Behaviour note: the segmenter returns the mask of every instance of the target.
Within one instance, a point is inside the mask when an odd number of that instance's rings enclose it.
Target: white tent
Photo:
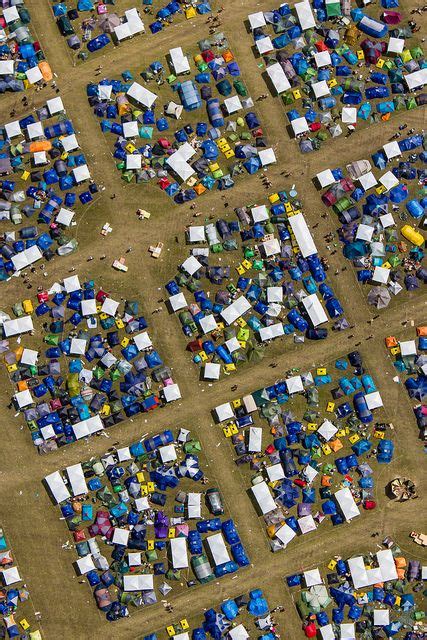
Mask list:
[[[83,420],[72,425],[73,432],[77,440],[91,435],[103,429],[104,427],[101,419],[99,415],[97,415],[90,418]]]
[[[141,333],[134,336],[134,342],[139,351],[144,350],[152,346],[152,342],[147,331],[145,331]]]
[[[215,565],[216,566],[223,564],[230,561],[230,557],[221,532],[213,535],[206,538],[207,543]]]
[[[11,568],[7,568],[2,571],[2,577],[5,585],[8,586],[16,583],[22,580],[21,579],[21,578],[17,567],[9,567]]]
[[[88,300],[82,300],[81,303],[81,312],[84,317],[92,315],[96,315],[97,311],[96,306],[96,300],[94,299],[90,299]]]
[[[182,47],[175,47],[177,48],[170,49],[169,52],[171,59],[172,66],[174,71],[174,74],[177,75],[190,72],[190,65],[188,59],[183,52]]]
[[[288,378],[285,380],[287,389],[289,394],[298,393],[304,391],[303,381],[302,380],[301,376],[297,375],[298,376],[293,376]]]
[[[331,440],[337,432],[338,430],[332,422],[327,419],[326,419],[318,429],[317,432],[319,434],[327,441]]]
[[[300,2],[295,4],[295,10],[297,14],[300,24],[302,30],[312,29],[316,26],[316,22],[309,1],[305,0],[306,1]]]
[[[131,86],[127,92],[127,96],[135,101],[147,109],[151,109],[158,96],[141,85],[137,82],[133,82]]]
[[[23,409],[28,406],[34,403],[31,393],[29,389],[25,390],[21,391],[14,394],[14,398],[16,403],[17,404],[19,409]]]
[[[266,70],[269,77],[272,83],[277,94],[284,92],[291,88],[289,81],[281,65],[277,62],[269,66]]]
[[[172,384],[167,385],[163,388],[163,392],[166,402],[169,402],[177,400],[181,398],[181,393],[178,384],[174,383]]]
[[[187,546],[186,537],[178,537],[170,540],[171,555],[173,568],[178,570],[188,568],[189,564],[188,561]]]
[[[265,149],[261,149],[258,153],[259,158],[263,167],[268,166],[275,163],[277,161],[275,153],[273,148],[267,148]]]
[[[349,488],[344,488],[337,491],[334,496],[343,514],[345,519],[349,522],[355,517],[360,516],[360,511],[357,505]]]
[[[259,54],[263,55],[263,54],[271,52],[274,48],[270,37],[266,36],[256,40],[255,44],[258,50]]]
[[[175,445],[173,444],[169,444],[158,448],[158,450],[162,463],[165,464],[170,462],[174,462],[177,458],[177,454],[176,452]]]
[[[95,569],[95,566],[91,554],[82,557],[77,560],[76,563],[77,566],[80,574],[83,575]]]
[[[326,81],[322,80],[323,81],[319,81],[312,84],[312,88],[315,98],[318,99],[322,97],[326,96],[330,94],[330,89]]]
[[[184,295],[181,291],[180,293],[174,295],[169,298],[169,303],[171,307],[174,312],[179,310],[185,307],[187,307],[187,303]]]
[[[20,361],[21,364],[25,364],[28,365],[33,366],[37,364],[38,355],[38,351],[26,348],[24,348]]]
[[[216,407],[215,408],[215,414],[216,412],[218,422],[223,422],[223,421],[231,419],[235,417],[234,414],[232,407],[230,403],[225,403]]]
[[[102,85],[98,84],[97,87],[98,97],[102,100],[109,100],[111,96],[112,90],[112,85]]]
[[[201,518],[202,514],[201,509],[201,493],[188,492],[187,497],[187,504],[188,518],[192,519],[197,518]]]
[[[302,301],[305,308],[314,327],[316,327],[326,322],[328,322],[328,318],[316,293],[310,295],[305,297]]]
[[[286,524],[284,524],[276,531],[275,535],[282,543],[285,547],[286,547],[289,542],[297,535],[295,531],[290,527]]]
[[[258,427],[251,426],[249,429],[248,444],[248,451],[252,453],[253,452],[261,452],[262,446],[262,428]]]
[[[261,327],[259,331],[260,340],[263,342],[267,340],[270,340],[284,335],[284,331],[283,324],[279,322],[265,327]]]
[[[229,629],[228,634],[231,640],[248,640],[246,639],[251,637],[250,636],[247,631],[243,624],[240,624],[235,627]]]
[[[302,534],[306,534],[312,531],[316,530],[317,526],[312,515],[308,515],[300,518],[299,518],[297,522]]]
[[[56,471],[45,477],[45,480],[48,485],[50,491],[58,504],[70,498],[71,496],[65,483],[59,471]]]
[[[208,362],[204,365],[204,369],[203,376],[205,380],[218,380],[220,377],[220,373],[221,365],[218,363],[214,363]]]
[[[104,301],[101,308],[101,312],[113,317],[115,316],[119,306],[119,302],[107,297]]]
[[[114,27],[114,33],[118,41],[120,42],[126,39],[131,37],[132,33],[129,25],[128,22],[124,22]]]
[[[251,488],[253,495],[262,514],[264,515],[276,509],[277,508],[269,488],[266,482],[262,481],[257,484],[253,485]]]
[[[206,241],[205,228],[204,226],[193,226],[188,228],[188,238],[189,242],[201,243]]]
[[[115,527],[113,532],[112,543],[115,544],[123,546],[127,546],[130,534],[130,532],[128,529],[124,529],[117,527]]]
[[[262,11],[261,11],[248,15],[248,17],[249,23],[252,31],[257,28],[262,27],[266,25],[264,14]]]
[[[314,568],[316,569],[308,570],[303,572],[304,578],[306,585],[307,588],[323,584],[323,581],[321,577],[320,572],[318,568]]]
[[[291,125],[295,136],[297,136],[304,133],[309,132],[309,128],[308,123],[305,117],[299,117],[297,118],[296,118],[291,121]]]
[[[29,316],[22,316],[22,317],[14,319],[4,321],[3,325],[3,329],[5,337],[10,337],[28,332],[34,329],[32,318]]]
[[[423,68],[406,75],[404,75],[404,78],[408,87],[410,91],[421,88],[427,84],[427,68]]]
[[[88,490],[82,466],[80,463],[67,467],[66,470],[70,483],[72,490],[74,496],[78,496],[83,495],[88,493]]]
[[[244,296],[240,296],[235,300],[227,307],[221,311],[221,316],[229,326],[250,309],[252,308],[250,303]]]
[[[368,173],[361,175],[358,179],[361,185],[365,191],[366,191],[372,188],[378,184],[378,183],[372,171],[369,171]]]
[[[61,207],[56,217],[56,223],[69,227],[74,217],[74,212],[67,209],[63,207]]]
[[[126,592],[152,590],[154,589],[154,582],[152,574],[142,574],[136,575],[133,574],[129,575],[123,575],[123,590]]]
[[[289,223],[294,234],[302,255],[305,258],[318,252],[304,217],[302,213],[300,213],[289,217]]]

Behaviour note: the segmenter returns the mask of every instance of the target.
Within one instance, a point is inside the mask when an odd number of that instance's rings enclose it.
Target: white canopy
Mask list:
[[[261,11],[248,15],[248,17],[249,23],[252,31],[257,28],[262,27],[266,25],[264,14],[262,11]]]
[[[376,266],[373,273],[372,280],[379,283],[386,284],[388,281],[390,274],[390,269],[388,269],[384,267]]]
[[[209,380],[218,380],[220,377],[220,372],[221,366],[219,363],[215,363],[207,362],[204,366],[204,371],[203,373],[204,379]]]
[[[139,351],[144,350],[152,346],[152,342],[147,331],[145,331],[141,333],[134,336],[134,342]]]
[[[141,168],[142,166],[142,155],[137,153],[133,153],[135,154],[126,154],[126,169],[131,170],[135,169],[136,170]]]
[[[67,467],[66,470],[71,486],[72,490],[74,496],[78,496],[83,495],[88,493],[88,490],[82,466],[80,463]]]
[[[195,171],[188,161],[196,152],[188,143],[184,143],[178,150],[167,158],[166,162],[175,173],[180,177],[182,181],[185,181],[193,175]]]
[[[328,318],[316,293],[310,295],[305,297],[302,301],[305,308],[314,327],[316,327],[326,322],[328,322]]]
[[[297,535],[295,531],[290,527],[286,524],[284,524],[276,531],[275,535],[282,543],[285,547],[286,547],[289,542]]]
[[[178,384],[174,383],[172,384],[167,385],[163,388],[163,392],[166,402],[169,402],[177,400],[181,398],[181,393]]]
[[[400,156],[402,152],[401,151],[399,145],[397,141],[387,142],[383,147],[384,153],[385,153],[388,160],[392,159],[392,158]]]
[[[101,419],[99,415],[97,415],[90,418],[83,420],[72,425],[73,432],[77,440],[91,435],[103,429],[104,427]]]
[[[187,546],[186,537],[178,537],[170,540],[170,544],[172,561],[173,568],[178,570],[181,569],[188,568],[189,564],[188,561]]]
[[[417,349],[415,340],[409,340],[405,341],[399,341],[399,345],[401,352],[402,357],[414,355],[418,354],[417,353]]]
[[[14,394],[14,398],[20,410],[34,403],[31,393],[29,389],[25,390],[21,391]]]
[[[154,589],[154,585],[153,574],[141,574],[137,575],[131,574],[133,575],[123,575],[123,590],[126,592],[152,590]]]
[[[225,99],[224,101],[224,105],[226,110],[229,115],[234,113],[242,109],[242,104],[238,95],[234,95],[236,96],[231,96]]]
[[[416,89],[422,88],[423,86],[427,84],[427,68],[423,68],[406,75],[404,75],[404,78],[408,87],[409,91]]]
[[[14,60],[1,60],[0,63],[0,76],[5,75],[13,75],[14,73]]]
[[[315,98],[318,99],[322,97],[326,96],[330,94],[330,90],[328,85],[326,81],[322,80],[323,81],[319,81],[312,84],[312,88]]]
[[[318,568],[315,568],[315,569],[304,571],[303,576],[304,574],[304,579],[307,587],[309,587],[323,584],[323,581],[321,577],[320,572]]]
[[[369,171],[368,173],[361,175],[358,179],[361,185],[365,191],[366,191],[372,188],[378,184],[378,183],[372,171]]]
[[[27,134],[29,139],[32,140],[39,137],[43,137],[44,136],[44,132],[43,128],[42,123],[38,121],[39,122],[30,123],[27,127]]]
[[[357,109],[354,107],[343,107],[342,112],[342,122],[346,124],[355,124],[357,120]]]
[[[56,223],[61,224],[68,227],[71,223],[75,214],[74,213],[74,212],[63,207],[61,207],[56,217]]]
[[[36,365],[38,356],[38,351],[26,348],[24,348],[20,361],[21,364],[32,365]]]
[[[90,172],[88,167],[87,164],[83,164],[73,169],[73,176],[76,183],[78,184],[86,180],[90,179]]]
[[[182,47],[175,47],[177,48],[170,49],[169,52],[171,59],[172,66],[174,70],[175,76],[183,73],[188,73],[190,70],[190,66],[189,62],[187,58],[183,52]]]
[[[184,293],[180,292],[179,293],[174,295],[169,298],[169,303],[171,307],[174,312],[179,310],[185,307],[187,307],[187,304]]]
[[[69,152],[70,152],[78,148],[79,146],[76,135],[74,134],[69,134],[71,135],[64,136],[60,141],[63,147],[64,151]]]
[[[169,445],[162,446],[158,448],[158,450],[161,460],[164,464],[175,461],[177,457],[175,446],[174,444],[167,444]]]
[[[275,153],[273,148],[264,148],[266,149],[261,149],[258,153],[259,158],[263,167],[274,163],[277,161]]]
[[[291,88],[289,81],[281,65],[277,62],[269,66],[266,70],[269,77],[272,83],[277,94],[284,92]]]
[[[225,403],[221,405],[220,405],[215,408],[215,412],[217,416],[218,422],[222,422],[226,420],[234,418],[234,413],[232,407],[230,403]]]
[[[300,24],[302,30],[312,29],[316,26],[316,22],[309,1],[305,0],[306,1],[300,2],[295,4],[295,10],[297,14]]]
[[[284,478],[285,476],[284,470],[282,465],[280,462],[266,467],[266,471],[270,482],[273,482]]]
[[[284,331],[283,324],[279,322],[269,326],[265,327],[261,327],[259,331],[260,340],[263,342],[267,340],[270,340],[284,335]]]
[[[309,128],[308,123],[305,117],[300,117],[296,118],[291,121],[291,125],[295,136],[305,133],[309,131]]]
[[[221,532],[213,535],[206,538],[207,543],[215,565],[216,566],[223,564],[230,561],[230,557]]]
[[[119,302],[116,301],[111,298],[107,297],[104,301],[101,308],[101,312],[113,317],[115,316],[119,306]]]
[[[128,529],[124,529],[117,527],[115,527],[113,533],[112,541],[114,545],[115,544],[123,546],[127,546],[130,534],[130,532]]]
[[[221,311],[221,315],[227,324],[230,325],[250,309],[252,308],[250,303],[244,296],[240,296],[235,300],[227,307]]]
[[[42,253],[37,245],[33,245],[32,247],[26,249],[15,255],[11,259],[13,264],[16,271],[18,271],[32,264],[43,257]]]
[[[63,283],[66,293],[71,293],[80,289],[81,288],[78,276],[76,274],[75,276],[71,276],[66,278],[64,278]]]
[[[199,243],[204,242],[206,241],[205,228],[204,226],[192,226],[188,228],[188,236],[189,242],[195,242]]]
[[[298,525],[300,529],[302,534],[306,534],[312,531],[316,530],[317,526],[312,515],[308,515],[302,517],[298,519]]]
[[[131,138],[139,136],[139,132],[138,123],[136,120],[133,120],[128,122],[124,122],[122,126],[123,128],[123,134],[125,138]]]
[[[3,570],[2,573],[3,580],[5,585],[8,586],[12,584],[14,584],[22,580],[21,579],[21,578],[17,567],[11,567]]]
[[[158,96],[141,85],[137,82],[133,82],[131,86],[127,92],[127,96],[134,100],[146,108],[150,109],[156,100]]]
[[[14,319],[4,321],[3,326],[4,333],[5,337],[10,337],[31,331],[34,329],[33,322],[31,316],[22,316],[22,317]]]
[[[332,422],[327,419],[322,423],[322,424],[317,431],[318,435],[319,434],[327,441],[331,440],[338,430]]]
[[[270,37],[268,35],[257,40],[256,41],[255,43],[258,50],[259,54],[263,55],[264,54],[273,51],[274,48]]]
[[[356,640],[355,629],[355,624],[353,623],[343,623],[341,624],[340,625],[340,640]]]
[[[364,395],[369,410],[373,410],[382,407],[383,405],[382,399],[380,394],[379,391],[375,391]]]
[[[82,300],[81,303],[81,312],[84,317],[92,315],[96,315],[97,312],[96,307],[96,300],[94,299],[89,299],[87,300]]]
[[[316,66],[319,68],[331,65],[331,57],[329,51],[326,50],[324,51],[315,52],[314,57],[316,64]]]
[[[398,185],[399,181],[397,177],[391,172],[393,171],[388,171],[379,178],[379,182],[388,190],[392,189],[393,187]]]
[[[289,217],[289,223],[294,234],[302,255],[305,258],[317,252],[317,249],[307,225],[303,214],[301,213]]]
[[[329,168],[318,173],[316,176],[317,179],[321,188],[325,188],[335,183],[336,181],[331,170]]]
[[[298,376],[293,376],[288,378],[285,380],[287,389],[289,394],[297,393],[300,392],[304,391],[303,381],[302,380],[301,376],[297,375]]]
[[[65,112],[65,110],[61,97],[57,97],[47,100],[46,104],[48,108],[50,115],[52,116],[60,112]]]
[[[251,488],[253,495],[262,514],[264,515],[276,509],[277,508],[269,488],[266,482],[264,481],[259,483],[252,486]]]
[[[249,429],[248,450],[250,452],[260,452],[262,448],[262,428],[258,427],[251,426]]]
[[[187,497],[187,504],[188,518],[194,519],[195,518],[201,518],[201,493],[188,492]]]
[[[248,640],[246,639],[251,637],[250,636],[247,631],[243,624],[240,624],[235,627],[229,629],[228,634],[231,640]]]
[[[355,517],[360,516],[360,511],[357,505],[349,488],[346,487],[337,491],[334,496],[343,514],[345,519],[349,522]]]
[[[51,493],[58,504],[70,498],[71,496],[65,483],[59,471],[56,471],[45,477],[46,484],[47,483]]]
[[[387,54],[394,53],[402,53],[404,49],[405,45],[405,40],[401,38],[391,37],[390,37],[388,41],[388,43]]]
[[[373,615],[373,622],[374,626],[385,626],[389,624],[390,620],[390,613],[388,609],[374,609]]]

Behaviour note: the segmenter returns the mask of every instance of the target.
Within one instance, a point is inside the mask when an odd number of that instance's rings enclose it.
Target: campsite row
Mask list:
[[[357,128],[386,120],[396,111],[411,110],[425,104],[426,94],[417,95],[416,91],[427,83],[427,70],[424,52],[410,24],[403,23],[403,13],[393,10],[399,6],[399,0],[382,0],[381,8],[365,2],[363,8],[351,7],[351,2],[346,0],[318,1],[303,0],[292,7],[287,2],[270,11],[261,11],[247,16],[254,43],[254,51],[265,63],[265,81],[274,94],[280,96],[286,109],[286,117],[289,130],[298,141],[299,150],[304,153],[319,149],[322,143],[345,133],[350,134]],[[264,64],[260,62],[259,67],[264,70]]]
[[[126,2],[126,6],[119,10],[114,7],[115,2],[94,2],[90,0],[69,0],[65,3],[52,0],[51,10],[59,31],[65,40],[68,47],[73,53],[73,60],[79,62],[88,60],[98,51],[124,43],[136,36],[148,33],[153,35],[176,23],[179,18],[184,17],[188,20],[211,13],[214,0],[193,0],[189,3],[178,0],[170,0],[154,10],[153,0],[143,0],[144,8],[135,5],[134,0]],[[150,22],[147,33],[144,21],[145,15]]]
[[[361,515],[360,507],[369,510],[375,508],[375,476],[378,471],[377,465],[391,462],[393,455],[393,426],[387,422],[381,395],[372,376],[368,372],[359,352],[355,351],[327,366],[319,366],[316,370],[296,373],[243,397],[217,406],[214,410],[214,418],[222,427],[224,434],[231,444],[235,463],[241,471],[241,481],[250,488],[250,494],[258,513],[263,517],[272,552],[284,549],[296,536],[307,534],[329,523],[336,527]]]
[[[0,130],[0,174],[3,178],[0,184],[0,218],[2,225],[3,240],[0,253],[0,281],[8,280],[13,274],[31,267],[41,260],[49,261],[55,256],[65,256],[76,250],[78,244],[71,231],[76,215],[72,208],[89,205],[99,189],[92,180],[85,156],[80,150],[73,122],[68,118],[61,96],[46,100],[45,105],[31,112],[23,118],[5,123]]]
[[[155,180],[162,190],[178,204],[190,201],[213,189],[225,190],[232,187],[236,176],[253,174],[276,161],[274,150],[268,147],[265,134],[244,81],[238,63],[228,45],[226,37],[221,33],[199,41],[192,60],[178,47],[170,50],[164,60],[154,60],[145,70],[123,71],[121,78],[107,78],[87,86],[88,99],[108,141],[114,140],[113,156],[124,181],[142,183]],[[148,88],[149,83],[157,85],[155,92]],[[134,79],[137,74],[141,76],[143,83]]]
[[[188,429],[182,428],[173,432],[169,429],[115,450],[110,450],[100,457],[56,471],[45,478],[48,490],[61,509],[61,513],[73,535],[77,555],[76,568],[79,574],[85,576],[93,591],[98,606],[110,621],[129,615],[129,608],[153,604],[161,597],[173,596],[185,587],[194,587],[196,583],[204,584],[249,565],[249,560],[232,518],[223,516],[226,510],[219,489],[211,487],[205,473],[206,465],[200,441],[192,437]]]
[[[187,244],[194,245],[173,279],[166,284],[171,310],[177,313],[185,336],[192,339],[187,345],[195,362],[203,367],[203,377],[208,380],[219,379],[222,368],[225,373],[235,371],[238,365],[246,361],[255,363],[263,357],[263,348],[270,341],[288,336],[296,343],[327,338],[328,330],[325,325],[331,321],[333,330],[343,330],[349,327],[342,307],[326,274],[328,267],[327,261],[320,257],[304,216],[303,203],[293,186],[290,191],[280,191],[271,195],[266,204],[255,204],[236,208],[233,213],[202,225],[189,226],[186,233]]]
[[[173,380],[171,371],[155,348],[148,332],[148,323],[140,311],[138,300],[129,300],[122,305],[101,288],[96,287],[93,280],[81,283],[77,275],[64,278],[63,284],[54,283],[50,289],[38,292],[36,301],[29,299],[16,303],[9,314],[2,312],[2,331],[1,352],[15,391],[12,400],[17,410],[24,416],[34,444],[40,452],[46,452],[100,432],[142,412],[146,413],[181,397],[178,385]]]
[[[422,289],[427,281],[424,246],[425,240],[422,229],[424,212],[427,201],[425,194],[427,153],[424,149],[424,136],[419,132],[409,137],[389,142],[371,156],[371,160],[363,159],[351,162],[346,168],[325,169],[316,176],[316,181],[322,189],[322,203],[335,214],[342,225],[338,229],[338,236],[342,244],[344,257],[355,267],[358,282],[368,289],[367,302],[379,309],[387,308],[393,296]]]

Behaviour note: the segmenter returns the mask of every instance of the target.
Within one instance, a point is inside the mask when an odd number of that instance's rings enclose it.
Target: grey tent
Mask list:
[[[372,288],[368,295],[367,300],[368,298],[368,303],[374,306],[378,309],[382,309],[387,307],[391,299],[391,295],[387,288],[379,286]]]
[[[115,28],[121,24],[121,21],[118,15],[114,13],[109,13],[111,14],[106,14],[101,17],[98,22],[98,25],[101,31],[105,33],[114,33]]]
[[[264,357],[264,353],[262,348],[258,345],[252,343],[248,345],[247,355],[248,361],[253,362],[258,362]]]

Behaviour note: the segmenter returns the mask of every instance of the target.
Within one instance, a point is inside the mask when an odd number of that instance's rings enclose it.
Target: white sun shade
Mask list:
[[[213,559],[215,566],[221,565],[230,561],[230,557],[221,532],[213,535],[206,538],[206,543],[207,543]]]
[[[323,581],[321,577],[320,572],[318,568],[316,568],[311,570],[305,571],[303,572],[305,582],[307,587],[309,587],[323,584]]]
[[[262,516],[276,509],[277,507],[275,503],[267,483],[264,481],[259,483],[252,486],[251,488],[253,495],[262,514]]]
[[[220,405],[215,408],[215,414],[216,412],[218,422],[222,422],[226,420],[234,418],[234,413],[232,407],[230,403],[225,403],[221,405]]]
[[[81,303],[81,311],[82,315],[86,317],[87,316],[94,315],[97,313],[96,304],[96,300],[94,299],[91,299],[87,300],[82,300]]]
[[[82,575],[86,574],[95,569],[95,566],[91,554],[82,557],[77,560],[76,563],[80,574]]]
[[[180,390],[178,384],[174,383],[175,384],[166,385],[163,390],[163,392],[166,402],[169,402],[177,400],[181,398],[181,395]]]
[[[23,364],[33,366],[37,364],[38,352],[38,351],[26,348],[24,348],[21,358],[20,362]]]
[[[215,363],[207,362],[204,366],[203,377],[207,380],[217,380],[220,378],[220,374],[221,366],[219,363]]]
[[[46,104],[49,112],[51,116],[52,116],[60,112],[65,112],[65,109],[61,98],[59,97],[55,97],[55,98],[47,100]]]
[[[308,515],[300,518],[299,518],[297,522],[302,534],[306,534],[317,529],[316,524],[312,515]]]
[[[201,269],[203,265],[193,256],[189,256],[181,265],[181,269],[183,270],[191,276],[195,273],[200,269]]]
[[[149,336],[148,332],[145,331],[133,337],[134,341],[134,342],[137,347],[139,351],[144,350],[152,346],[152,342]]]
[[[111,298],[105,298],[101,308],[101,312],[113,317],[115,316],[119,306],[119,302],[116,301]]]
[[[153,574],[143,574],[135,575],[123,575],[123,589],[125,592],[140,591],[150,591],[154,589],[154,585]]]
[[[173,311],[177,311],[188,306],[184,295],[181,291],[180,293],[174,295],[169,298],[169,304],[170,304]]]

